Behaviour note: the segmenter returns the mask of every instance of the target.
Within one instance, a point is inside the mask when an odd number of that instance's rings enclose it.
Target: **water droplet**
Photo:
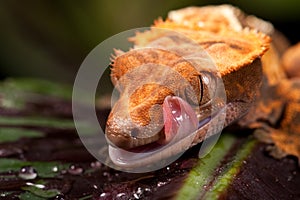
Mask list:
[[[18,175],[19,175],[20,178],[27,180],[35,179],[37,176],[38,175],[36,170],[31,166],[25,166],[21,168]]]
[[[100,168],[102,165],[102,163],[98,161],[94,161],[96,162],[93,162],[89,165],[93,168]]]
[[[53,198],[56,200],[64,200],[64,198],[65,200],[64,195],[60,194],[58,195],[57,195]]]
[[[69,173],[73,175],[78,175],[82,174],[84,170],[83,169],[82,167],[75,165],[71,165],[68,170]]]
[[[125,193],[120,193],[115,196],[118,198],[119,198],[126,195]]]
[[[142,194],[143,194],[143,189],[140,187],[138,187],[136,191],[133,193],[133,197],[136,199],[140,199]]]
[[[160,187],[167,184],[165,183],[167,182],[161,182],[160,180],[157,184],[158,187]]]
[[[107,178],[107,181],[112,181],[113,179],[112,175],[108,172],[103,172],[103,174],[102,175]]]
[[[44,189],[45,187],[45,185],[41,184],[36,184],[29,182],[27,182],[26,185],[29,186],[33,186],[40,189]]]
[[[5,197],[9,194],[7,193],[2,193],[1,192],[0,197]]]
[[[139,195],[135,193],[134,192],[133,197],[136,199],[140,199]]]
[[[95,189],[98,189],[98,186],[97,185],[93,185],[94,190]]]
[[[106,193],[102,193],[101,192],[100,197],[105,197],[106,195]]]
[[[58,167],[56,166],[55,165],[52,169],[53,172],[58,172]]]
[[[139,196],[142,200],[143,198],[143,196],[149,196],[147,195],[152,194],[152,192],[150,188],[145,188],[141,189],[140,194],[138,190],[137,193],[138,195],[139,193]]]
[[[138,194],[142,194],[143,192],[142,188],[140,187],[138,187],[136,193]]]
[[[107,172],[103,172],[103,176],[108,177],[111,175]]]
[[[169,165],[166,169],[169,171],[170,169]]]

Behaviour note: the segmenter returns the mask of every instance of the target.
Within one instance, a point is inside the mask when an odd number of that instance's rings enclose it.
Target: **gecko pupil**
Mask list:
[[[199,77],[200,91],[200,104],[202,102],[203,96],[203,90],[204,90],[202,78],[200,75]]]

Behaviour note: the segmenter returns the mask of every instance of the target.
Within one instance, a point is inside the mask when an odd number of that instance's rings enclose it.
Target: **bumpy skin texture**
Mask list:
[[[299,80],[289,80],[280,62],[281,56],[288,45],[283,36],[276,32],[271,24],[255,17],[246,15],[236,8],[226,5],[220,6],[192,7],[170,12],[166,21],[158,20],[153,27],[171,30],[175,31],[194,41],[206,51],[216,65],[218,72],[224,83],[227,99],[226,127],[234,122],[241,127],[257,129],[258,137],[265,141],[276,144],[272,148],[271,154],[277,157],[290,154],[300,157],[299,137],[300,133],[299,118],[300,89]],[[114,107],[107,121],[106,135],[111,142],[122,148],[133,148],[156,141],[163,137],[161,104],[166,96],[171,95],[188,96],[184,91],[187,85],[191,85],[193,91],[197,94],[202,93],[198,78],[201,77],[201,70],[196,70],[180,56],[186,53],[181,47],[182,43],[165,31],[154,29],[138,34],[130,40],[134,42],[136,48],[148,47],[154,43],[163,46],[167,49],[172,49],[173,54],[168,51],[150,49],[141,51],[133,49],[125,53],[117,53],[112,65],[112,81],[120,92],[121,97]],[[147,84],[137,89],[136,84],[146,77],[150,76],[149,80],[160,81],[163,76],[166,87],[157,84]],[[201,142],[207,133],[205,127],[197,132],[193,144]],[[172,68],[176,73],[164,76],[164,68],[154,68],[154,65],[166,65]],[[144,63],[150,65],[139,71],[133,70]],[[214,127],[218,127],[218,120],[213,120],[209,123]],[[153,127],[147,127],[151,119],[155,122]],[[180,76],[186,80],[186,85],[179,81]],[[270,39],[267,35],[273,37],[276,42],[270,43]],[[201,103],[199,99],[194,98],[194,102]]]
[[[280,158],[290,155],[297,156],[300,165],[300,75],[296,73],[291,73],[294,75],[289,75],[292,70],[300,70],[296,60],[300,60],[299,44],[296,45],[291,47],[283,55],[283,56],[278,66],[283,66],[287,71],[284,78],[274,78],[269,75],[265,80],[261,90],[260,97],[257,101],[257,105],[251,114],[258,116],[255,122],[252,119],[250,124],[250,116],[248,119],[248,125],[252,128],[256,128],[256,136],[263,141],[271,144],[268,149],[273,157]],[[272,77],[273,84],[267,83]]]
[[[162,43],[164,47],[173,51],[150,49],[132,50],[116,57],[112,66],[112,80],[119,89],[121,93],[121,97],[114,107],[108,119],[106,131],[108,139],[118,146],[124,148],[131,148],[139,146],[159,140],[163,135],[160,130],[163,126],[161,105],[165,97],[169,95],[175,95],[189,99],[184,91],[191,85],[196,97],[200,97],[201,89],[199,85],[199,77],[202,69],[197,69],[190,63],[184,60],[183,55],[190,53],[182,52],[182,45],[187,42],[183,39],[175,37],[166,31],[154,29],[149,32],[139,33],[134,40],[136,46],[142,47],[149,47],[148,44],[154,43],[158,44]],[[176,28],[177,23],[171,22],[158,22],[154,27],[172,29],[190,39],[206,51],[215,63],[218,71],[225,85],[228,106],[228,113],[226,125],[239,118],[244,115],[251,106],[255,98],[262,76],[261,62],[259,57],[267,50],[269,39],[266,35],[249,30],[244,30],[237,32],[228,30],[221,33],[189,30],[189,32],[182,32]],[[194,143],[201,141],[205,135],[205,131],[200,131],[196,137]],[[178,72],[174,74],[164,72],[165,68],[158,67],[161,65],[167,66]],[[154,83],[138,87],[144,78]],[[194,104],[200,103],[200,105],[205,103],[198,100],[193,100]],[[139,67],[146,64],[153,65],[149,67]],[[202,92],[204,96],[209,96],[206,91]],[[150,124],[152,120],[151,127],[144,127]],[[188,48],[195,48],[192,44]],[[180,81],[183,77],[186,81]],[[194,54],[195,51],[188,50]],[[162,37],[167,39],[162,41]],[[173,41],[167,40],[171,38]],[[147,73],[147,77],[143,76]]]
[[[283,68],[284,68],[289,78],[299,78],[300,76],[300,72],[299,68],[300,64],[300,43],[297,44],[287,50],[283,56],[282,61]]]
[[[161,136],[161,131],[163,124],[161,103],[162,104],[166,96],[171,95],[175,95],[174,92],[178,94],[184,95],[187,87],[192,86],[191,89],[196,92],[200,98],[199,72],[195,70],[191,64],[175,53],[157,49],[145,49],[141,51],[133,50],[123,55],[117,57],[114,62],[112,70],[112,80],[121,93],[121,97],[112,110],[107,123],[106,133],[108,138],[116,145],[123,148],[130,148],[140,146],[158,140]],[[183,78],[187,80],[178,85],[178,81]],[[148,66],[140,67],[144,64],[148,64]],[[141,84],[144,80],[146,84]],[[144,139],[135,139],[138,137]],[[152,121],[151,125],[147,127],[150,123]],[[170,67],[172,71],[170,74]],[[199,101],[198,99],[193,101]]]

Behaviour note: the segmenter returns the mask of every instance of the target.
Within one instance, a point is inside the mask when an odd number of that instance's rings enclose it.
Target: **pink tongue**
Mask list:
[[[195,112],[189,104],[185,101],[179,97],[173,96],[175,97],[170,96],[166,97],[163,103],[163,114],[165,134],[165,139],[159,142],[163,144],[170,142],[176,135],[176,140],[182,139],[182,138],[187,136],[198,128],[198,122],[197,117]]]

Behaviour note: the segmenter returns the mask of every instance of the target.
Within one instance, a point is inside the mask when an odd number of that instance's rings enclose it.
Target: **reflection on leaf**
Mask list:
[[[22,187],[22,190],[28,191],[40,197],[49,198],[55,197],[57,195],[61,193],[56,189],[46,189],[39,187],[42,185],[40,184],[30,184],[32,185]]]
[[[72,92],[71,87],[64,85],[54,83],[49,81],[23,78],[24,79],[18,78],[20,79],[8,79],[5,81],[0,83],[0,107],[8,108],[21,109],[25,106],[27,101],[33,98],[33,99],[40,95],[41,96],[47,96],[59,98],[67,100],[71,100]]]
[[[11,159],[4,158],[0,159],[0,173],[2,172],[15,171],[19,171],[22,167],[27,166],[31,166],[37,171],[38,175],[38,177],[45,178],[52,178],[58,175],[62,171],[60,170],[64,170],[68,168],[69,164],[62,164],[58,162],[35,162],[23,161],[15,159]]]

